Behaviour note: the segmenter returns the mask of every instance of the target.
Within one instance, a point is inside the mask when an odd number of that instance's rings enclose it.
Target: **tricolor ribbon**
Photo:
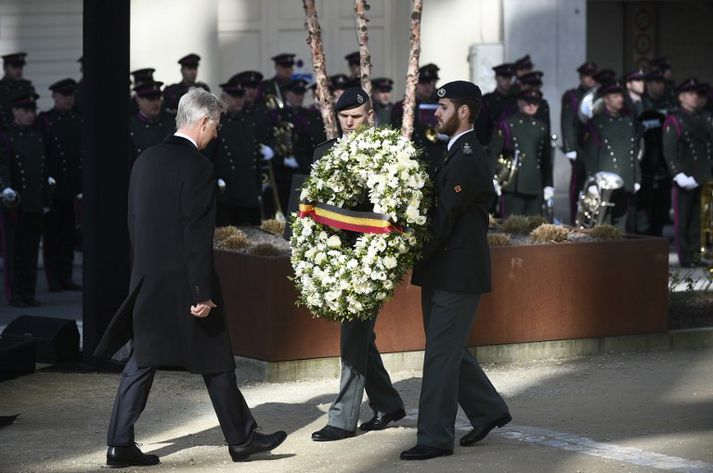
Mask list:
[[[403,228],[393,223],[387,215],[371,212],[347,210],[342,208],[322,203],[317,202],[313,203],[300,203],[298,216],[301,218],[312,218],[315,222],[335,228],[345,230],[363,233],[384,234],[395,232],[404,232]]]

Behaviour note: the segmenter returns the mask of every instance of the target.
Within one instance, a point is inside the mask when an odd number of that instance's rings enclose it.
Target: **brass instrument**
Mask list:
[[[578,104],[577,113],[580,122],[585,123],[595,115],[601,111],[604,106],[603,98],[597,96],[598,85],[587,91]]]
[[[273,135],[276,142],[275,151],[281,156],[289,156],[293,153],[292,136],[293,124],[285,121],[281,121],[273,127]],[[279,194],[275,177],[273,162],[270,159],[264,166],[263,170],[262,183],[264,187],[268,186],[271,188],[275,209],[274,219],[281,222],[287,221],[280,203]],[[275,83],[275,94],[267,93],[265,96],[265,105],[270,110],[283,109],[285,105],[280,92],[279,86]]]
[[[593,176],[589,177],[585,183],[582,191],[580,191],[575,225],[580,228],[591,228],[604,222],[608,207],[614,207],[615,204],[610,202],[612,192],[623,187],[623,180],[619,175],[610,172],[600,171]],[[595,195],[589,193],[589,188],[594,185],[598,191]]]
[[[701,188],[700,204],[701,208],[700,213],[701,218],[700,225],[701,260],[708,262],[713,261],[713,179],[703,184]],[[713,272],[713,266],[708,269]]]
[[[435,111],[438,107],[438,103],[418,103],[418,121],[426,126],[424,133],[425,138],[432,143],[438,142],[438,133],[436,128],[437,124],[437,120],[435,116]]]
[[[515,149],[511,157],[504,154],[500,154],[496,163],[496,171],[494,177],[502,189],[514,180],[521,163],[519,150]]]
[[[424,134],[427,140],[428,140],[435,143],[438,139],[437,136],[437,132],[435,128],[433,127],[429,127],[425,130]]]
[[[21,197],[19,193],[11,189],[7,189],[7,190],[0,192],[0,201],[5,207],[10,209],[15,208],[19,205],[21,201]]]

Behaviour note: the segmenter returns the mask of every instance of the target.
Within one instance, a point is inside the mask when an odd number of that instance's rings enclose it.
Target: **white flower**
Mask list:
[[[341,240],[338,235],[331,235],[327,240],[327,245],[331,248],[339,248],[341,245]]]
[[[392,256],[385,256],[387,257],[383,258],[383,263],[384,267],[388,269],[392,269],[396,267],[398,263],[396,258]]]

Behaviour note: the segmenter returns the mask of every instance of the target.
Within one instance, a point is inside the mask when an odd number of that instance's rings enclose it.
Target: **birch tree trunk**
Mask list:
[[[368,33],[366,11],[370,8],[366,0],[355,0],[355,21],[356,33],[359,46],[360,60],[360,78],[362,88],[370,98],[373,108],[373,100],[371,100],[371,71],[372,69],[371,58],[368,45]],[[369,120],[370,125],[374,125],[374,116],[372,114]]]
[[[415,90],[419,74],[418,69],[420,53],[420,29],[422,10],[422,0],[413,0],[412,7],[410,31],[410,38],[409,61],[406,80],[405,96],[403,104],[403,116],[401,132],[403,136],[410,139],[413,132],[415,105]]]
[[[334,110],[334,98],[329,87],[329,81],[326,71],[325,59],[320,27],[315,4],[315,0],[303,0],[303,4],[306,15],[308,32],[308,37],[307,42],[310,47],[317,86],[317,93],[321,114],[324,123],[324,127],[328,140],[337,137],[338,131]]]

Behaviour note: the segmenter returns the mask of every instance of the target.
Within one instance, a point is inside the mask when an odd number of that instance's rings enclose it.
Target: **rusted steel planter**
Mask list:
[[[631,236],[617,241],[498,247],[492,248],[493,292],[484,296],[469,341],[474,346],[662,332],[667,330],[668,247],[666,239]],[[265,361],[282,361],[339,356],[339,327],[335,323],[313,318],[308,311],[295,305],[296,291],[288,277],[293,273],[288,258],[262,257],[215,250],[215,264],[222,286],[225,310],[235,354]],[[404,282],[383,309],[376,324],[377,344],[383,353],[421,350],[424,346],[420,304],[420,288]]]

